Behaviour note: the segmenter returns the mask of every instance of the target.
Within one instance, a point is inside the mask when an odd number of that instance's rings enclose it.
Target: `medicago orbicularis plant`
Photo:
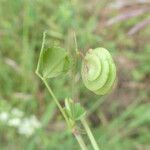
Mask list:
[[[103,95],[109,92],[112,87],[116,77],[116,68],[113,60],[109,52],[109,51],[104,48],[97,48],[92,50],[92,49],[88,51],[83,61],[82,66],[82,70],[81,72],[83,81],[86,87],[90,90],[99,95]]]
[[[87,150],[87,147],[82,138],[78,129],[77,123],[80,121],[85,129],[86,132],[89,138],[94,149],[95,150],[99,150],[99,147],[86,121],[85,117],[86,113],[85,109],[81,106],[79,102],[75,103],[71,98],[66,98],[65,101],[65,107],[63,108],[48,83],[47,79],[56,77],[61,74],[65,73],[71,69],[73,64],[72,60],[69,55],[67,51],[61,47],[53,46],[49,48],[44,48],[45,38],[45,33],[44,33],[42,46],[38,62],[36,73],[41,79],[47,88],[53,99],[57,105],[66,121],[69,128],[72,132],[76,138],[82,150]],[[95,94],[102,95],[106,94],[110,91],[113,86],[116,76],[116,68],[113,60],[109,52],[109,51],[104,48],[97,48],[95,49],[90,49],[86,54],[82,61],[81,73],[83,82],[87,88],[95,93]]]

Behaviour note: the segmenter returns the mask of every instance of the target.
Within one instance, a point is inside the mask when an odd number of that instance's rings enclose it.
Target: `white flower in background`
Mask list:
[[[17,128],[19,134],[25,135],[25,136],[29,137],[35,133],[36,129],[37,129],[41,127],[41,123],[39,121],[36,117],[36,116],[33,115],[29,117],[24,118],[24,112],[16,108],[13,108],[11,111],[7,112],[1,112],[0,115],[0,121],[4,123],[6,123],[7,126],[13,127]]]
[[[23,117],[24,113],[20,110],[16,108],[14,108],[11,110],[11,114],[16,117]]]
[[[32,116],[29,118],[30,122],[34,128],[40,128],[41,126],[41,124],[35,116]]]
[[[20,118],[12,118],[8,120],[8,125],[14,127],[18,127],[19,126],[21,122]]]
[[[0,115],[0,121],[5,122],[7,122],[9,117],[9,116],[8,112],[1,112]]]
[[[35,116],[31,116],[31,117],[23,119],[19,127],[18,126],[18,131],[19,133],[24,135],[28,137],[34,134],[34,133],[36,129],[41,127],[41,124]]]
[[[34,128],[29,124],[31,123],[26,120],[25,119],[19,127],[18,130],[19,133],[27,136],[27,137],[31,136],[34,132]]]

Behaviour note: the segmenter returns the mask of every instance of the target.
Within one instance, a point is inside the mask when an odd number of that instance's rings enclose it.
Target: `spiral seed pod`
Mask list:
[[[95,48],[97,49],[90,50],[86,55],[82,64],[81,73],[83,81],[86,87],[93,92],[98,95],[103,95],[109,92],[111,89],[114,83],[116,76],[116,68],[113,60],[109,52],[109,51],[104,48]]]

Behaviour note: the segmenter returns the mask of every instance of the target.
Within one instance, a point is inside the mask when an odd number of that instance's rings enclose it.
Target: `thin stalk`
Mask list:
[[[90,129],[86,120],[85,119],[81,119],[81,122],[85,129],[89,138],[94,149],[95,150],[100,150],[96,141]]]
[[[39,71],[40,65],[42,58],[42,54],[44,50],[45,41],[46,37],[46,33],[48,32],[44,31],[43,33],[43,37],[41,49],[39,58],[36,71],[36,72],[39,77]],[[40,78],[41,78],[41,77],[40,76]]]
[[[76,34],[74,31],[74,38],[75,46],[75,50],[77,54],[79,53],[77,41]]]
[[[54,94],[52,90],[48,84],[46,80],[47,79],[42,79],[42,80],[47,88],[52,97],[60,110],[62,114],[68,125],[69,125],[68,117],[67,117],[65,112],[61,105],[60,104],[58,100]]]
[[[87,148],[83,140],[81,135],[77,133],[78,134],[74,133],[74,135],[76,138],[82,150],[87,150]]]

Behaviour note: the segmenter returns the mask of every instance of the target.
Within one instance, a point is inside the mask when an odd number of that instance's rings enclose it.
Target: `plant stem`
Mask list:
[[[94,149],[95,150],[100,150],[96,141],[88,125],[87,121],[83,118],[82,120],[81,118],[81,123],[82,123],[87,133],[92,145]]]
[[[41,49],[39,58],[37,66],[36,72],[38,75],[39,77],[39,69],[42,58],[42,54],[44,50],[45,41],[46,35],[46,31],[43,32],[43,37]],[[40,76],[40,78],[41,78],[41,77]]]
[[[87,148],[83,140],[81,135],[77,133],[74,133],[74,135],[76,138],[82,150],[87,150]]]
[[[42,79],[42,80],[47,88],[52,97],[60,110],[68,125],[69,125],[68,117],[67,117],[65,112],[60,104],[58,100],[54,94],[52,90],[48,84],[46,80],[47,79]]]

